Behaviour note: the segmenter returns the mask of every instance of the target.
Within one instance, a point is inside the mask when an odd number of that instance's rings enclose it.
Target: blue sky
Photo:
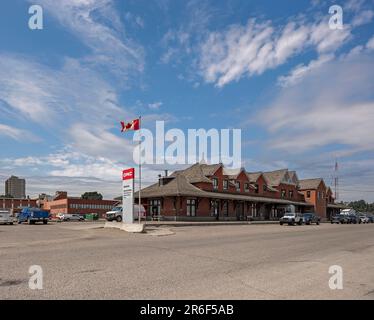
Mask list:
[[[324,1],[154,0],[61,0],[8,0],[1,3],[3,15],[0,24],[0,138],[2,153],[0,157],[0,182],[12,173],[27,178],[27,194],[50,193],[62,189],[78,195],[85,191],[98,190],[109,198],[120,194],[119,170],[132,164],[132,135],[120,135],[118,121],[142,115],[144,127],[154,130],[156,120],[166,120],[166,128],[179,128],[185,131],[190,128],[242,128],[242,146],[243,164],[249,171],[272,170],[286,168],[297,170],[299,178],[322,177],[331,185],[335,159],[339,160],[340,200],[364,199],[374,201],[374,23],[374,1]],[[28,8],[33,4],[40,4],[44,10],[44,30],[29,30],[28,25]],[[333,4],[342,5],[344,15],[344,30],[329,30],[329,7]],[[145,184],[154,182],[163,165],[144,167]]]

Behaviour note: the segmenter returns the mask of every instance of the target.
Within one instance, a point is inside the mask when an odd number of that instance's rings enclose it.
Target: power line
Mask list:
[[[372,191],[374,194],[374,190],[363,190],[355,189],[357,190],[344,189],[340,189],[341,191],[352,192],[367,192],[371,193]]]

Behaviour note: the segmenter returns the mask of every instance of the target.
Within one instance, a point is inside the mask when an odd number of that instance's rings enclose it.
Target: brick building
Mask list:
[[[99,214],[99,218],[105,218],[105,213],[113,208],[118,202],[117,200],[91,200],[83,199],[79,197],[68,197],[67,192],[56,192],[55,198],[54,196],[52,200],[41,201],[42,208],[49,211],[54,218],[58,213],[79,214],[86,214],[95,213]]]
[[[28,199],[21,198],[23,199],[15,198],[0,198],[0,209],[2,209],[14,211],[23,207],[36,207],[37,205],[37,201],[36,199],[32,199],[26,198]]]
[[[264,220],[275,220],[284,214],[287,207],[293,204],[298,212],[312,212],[315,204],[305,201],[304,193],[300,191],[298,178],[296,172],[286,169],[269,172],[248,173],[242,168],[239,173],[230,172],[220,164],[212,165],[198,163],[184,170],[174,172],[172,175],[161,177],[158,182],[142,190],[142,203],[147,209],[148,215],[162,215],[165,219],[184,220],[194,219],[205,220],[240,220],[248,217]],[[320,211],[322,217],[327,215]],[[138,192],[134,196],[138,198]]]
[[[304,194],[305,200],[313,205],[315,211],[319,216],[323,218],[330,219],[332,215],[339,213],[341,208],[342,209],[346,207],[341,205],[334,203],[335,199],[334,200],[333,194],[331,188],[326,186],[322,178],[315,179],[307,179],[299,181],[300,191]]]

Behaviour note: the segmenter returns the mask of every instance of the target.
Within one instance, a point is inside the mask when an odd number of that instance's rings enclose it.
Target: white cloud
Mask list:
[[[149,104],[148,105],[149,109],[154,110],[159,110],[160,108],[163,104],[162,102],[157,102]]]
[[[312,24],[305,21],[290,21],[284,27],[274,26],[270,21],[262,22],[251,18],[246,25],[233,25],[222,32],[211,32],[201,46],[200,59],[200,69],[205,80],[210,83],[215,83],[218,87],[222,87],[231,82],[236,81],[245,76],[260,75],[268,69],[272,69],[287,62],[290,58],[309,48],[313,49],[319,54],[331,54],[341,47],[350,37],[351,31],[348,26],[342,30],[330,30],[326,19],[318,20]]]
[[[41,140],[37,137],[32,133],[26,130],[21,129],[13,127],[8,125],[2,124],[0,122],[0,135],[4,135],[13,139],[17,141],[31,141],[36,142]]]
[[[37,3],[50,14],[65,28],[82,41],[92,52],[85,57],[85,62],[91,65],[105,68],[117,76],[122,79],[127,77],[131,71],[141,72],[144,68],[144,51],[142,47],[136,43],[125,34],[126,29],[121,22],[120,18],[112,0],[67,0],[63,1],[47,0],[41,0]],[[32,0],[27,1],[32,2]]]
[[[374,36],[372,37],[371,38],[367,43],[366,46],[367,49],[374,50]]]
[[[351,23],[353,27],[354,26],[360,26],[371,22],[374,16],[374,11],[372,10],[365,10],[361,11],[357,14],[354,17]]]
[[[373,57],[364,53],[358,53],[355,55],[342,57],[338,60],[312,69],[299,83],[294,86],[281,89],[279,94],[271,104],[270,108],[261,112],[258,118],[269,132],[271,149],[291,150],[294,154],[333,144],[340,146],[342,150],[351,150],[355,148],[359,150],[374,150],[374,142],[372,138],[374,134],[374,103],[372,99],[374,80],[372,72],[374,61]]]
[[[299,65],[292,70],[291,71],[287,76],[280,76],[277,83],[283,87],[294,85],[302,80],[303,76],[304,77],[313,70],[320,67],[324,64],[330,61],[334,58],[334,54],[328,54],[326,55],[322,55],[320,56],[315,60],[310,61],[307,65],[303,64]]]

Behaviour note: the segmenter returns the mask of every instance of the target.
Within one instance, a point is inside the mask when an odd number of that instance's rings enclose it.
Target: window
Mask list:
[[[229,181],[227,180],[223,180],[223,188],[224,190],[228,190],[229,188]]]
[[[318,200],[320,200],[321,196],[321,192],[319,190],[318,192]]]
[[[254,184],[255,189],[255,193],[259,193],[259,188],[258,184]]]
[[[213,178],[212,180],[213,184],[213,188],[214,190],[218,190],[218,179],[217,178]]]
[[[267,187],[264,183],[263,188],[263,192],[266,192],[267,191]]]
[[[310,198],[311,196],[311,191],[307,191],[307,198]]]
[[[196,199],[187,199],[187,216],[196,216]]]
[[[156,215],[156,216],[161,214],[161,200],[157,199],[158,200],[150,200],[149,203],[149,215],[153,216]]]
[[[237,181],[235,182],[236,190],[236,191],[240,192],[241,191],[240,182],[241,181]]]
[[[289,198],[292,199],[293,197],[293,190],[289,190]]]
[[[211,216],[213,216],[217,217],[219,214],[219,200],[211,200]]]
[[[286,191],[287,190],[283,189],[281,191],[281,198],[285,198],[286,196]]]
[[[250,187],[249,183],[245,183],[244,188],[245,186],[245,192],[249,192],[250,188]]]

